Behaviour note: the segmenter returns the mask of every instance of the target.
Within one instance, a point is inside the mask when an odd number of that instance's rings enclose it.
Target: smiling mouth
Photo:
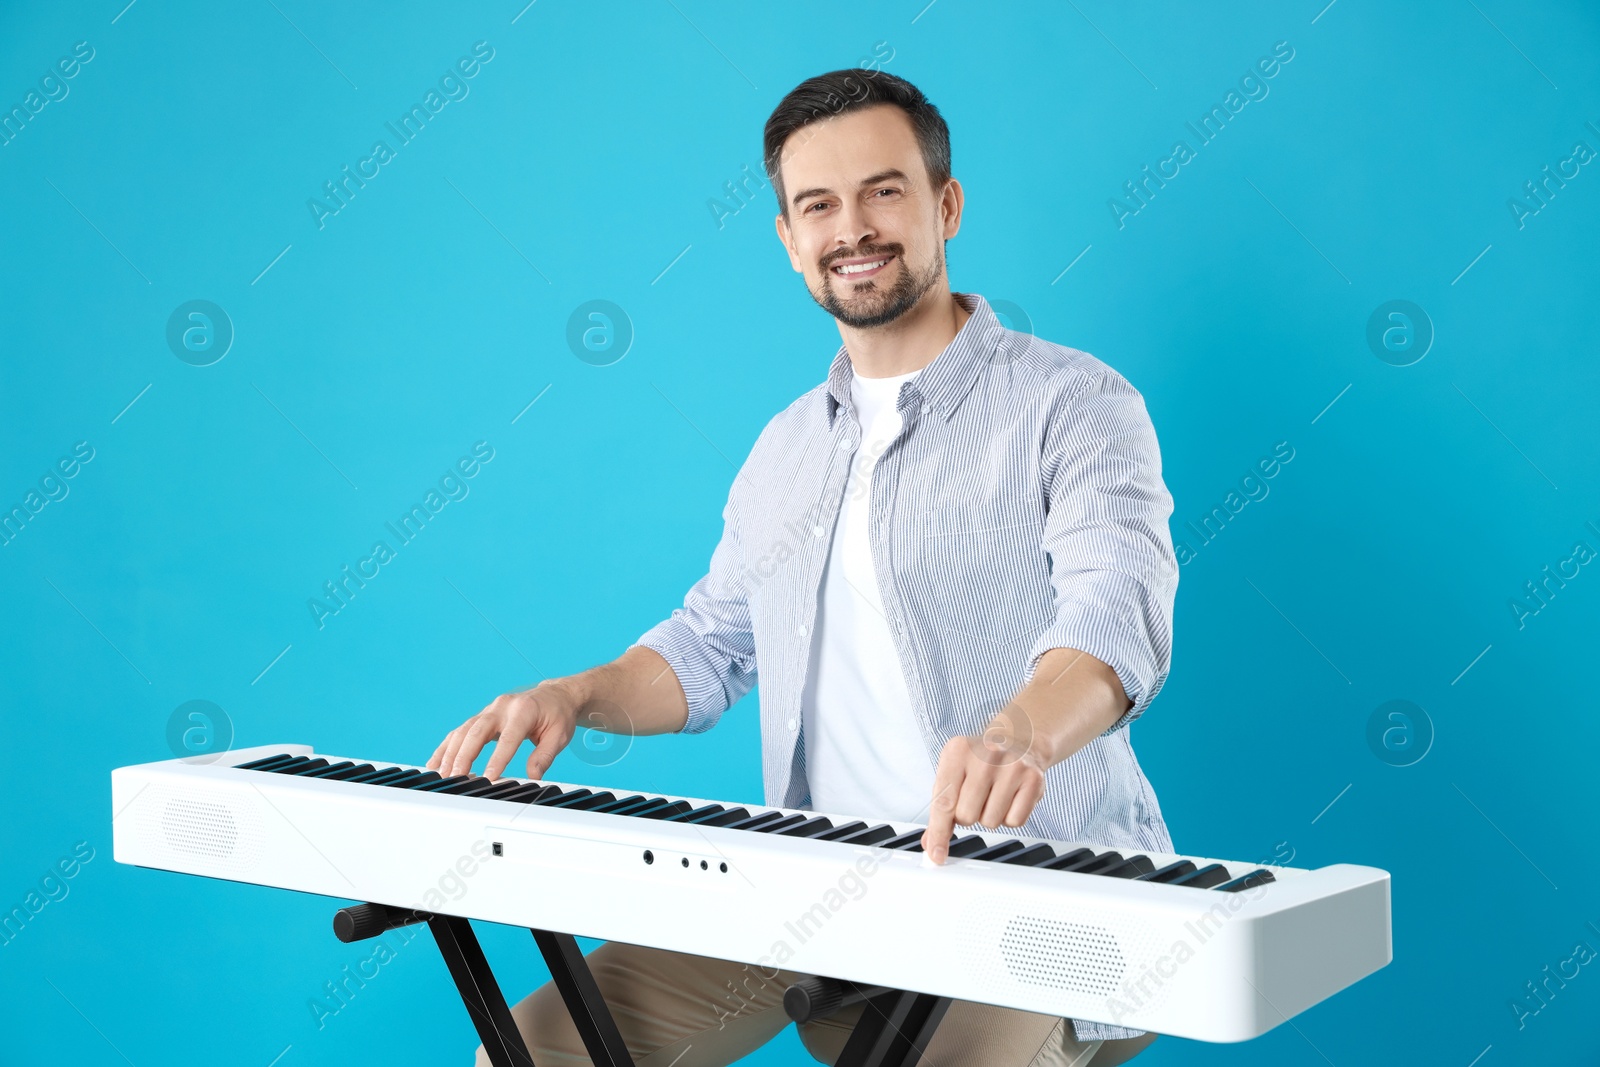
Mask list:
[[[887,266],[895,256],[889,255],[872,261],[853,264],[841,264],[831,267],[830,271],[834,276],[854,280],[870,278]]]

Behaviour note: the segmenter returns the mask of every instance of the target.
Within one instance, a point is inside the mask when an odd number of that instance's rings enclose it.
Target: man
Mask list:
[[[964,191],[951,175],[947,124],[919,90],[893,75],[846,69],[808,79],[784,98],[765,125],[766,166],[779,201],[776,232],[814,299],[837,320],[842,340],[827,379],[774,417],[760,435],[729,493],[723,538],[683,604],[614,662],[501,697],[449,734],[427,764],[445,774],[464,774],[490,740],[496,744],[485,773],[500,776],[523,740],[534,741],[526,776],[539,779],[580,723],[639,734],[706,731],[760,679],[766,804],[926,823],[923,847],[932,864],[944,863],[953,827],[980,827],[1143,850],[1173,851],[1163,816],[1130,746],[1128,724],[1145,710],[1167,677],[1177,567],[1167,526],[1173,503],[1161,479],[1158,444],[1139,393],[1095,357],[1004,328],[981,296],[950,292],[943,243],[959,231]],[[767,1041],[788,1023],[780,999],[793,974],[613,942],[594,951],[588,961],[636,1061],[654,1067],[729,1064]],[[1135,1030],[956,1001],[935,1034],[926,1059],[943,1067],[1120,1064],[1155,1037]],[[540,1066],[589,1063],[556,992],[548,983],[512,1011]],[[833,1064],[861,1009],[799,1027],[813,1057]]]

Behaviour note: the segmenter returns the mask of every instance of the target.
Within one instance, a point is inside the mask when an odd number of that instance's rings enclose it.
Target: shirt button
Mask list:
[[[792,731],[797,728],[797,723],[795,719],[790,719],[787,723],[787,728]]]
[[[853,443],[847,438],[841,439],[838,446],[841,451],[848,451],[853,447]]]
[[[814,535],[819,538],[823,536],[825,532],[824,527],[819,525],[814,527]]]
[[[805,636],[807,631],[807,627],[803,624],[797,627],[797,632],[799,636]]]
[[[930,410],[930,405],[926,404],[922,404],[921,409],[921,413],[927,414]]]

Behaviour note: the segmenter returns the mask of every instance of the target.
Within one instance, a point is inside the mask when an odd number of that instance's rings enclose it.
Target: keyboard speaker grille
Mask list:
[[[1103,926],[1018,915],[1006,923],[999,945],[1001,956],[1011,976],[1025,983],[1092,994],[1109,995],[1120,988],[1126,968],[1126,962],[1114,936]]]
[[[159,861],[173,864],[174,869],[223,875],[243,875],[254,869],[262,848],[262,825],[257,805],[248,798],[217,793],[151,787],[148,796],[138,797],[136,825],[145,848]]]
[[[1127,1001],[1130,983],[1136,983],[1156,959],[1170,949],[1170,940],[1157,937],[1149,924],[1115,910],[1076,905],[1056,910],[1046,907],[1019,909],[1015,900],[998,897],[978,897],[965,909],[960,926],[961,954],[982,982],[1002,990],[1060,993],[1067,1003],[1082,1003],[1082,1018],[1110,1019],[1117,1003]],[[1138,1002],[1139,1011],[1157,1007],[1166,1000],[1165,986],[1148,983]]]
[[[228,806],[224,804],[178,797],[169,799],[162,817],[162,830],[167,846],[175,851],[216,859],[225,859],[234,855],[238,844],[238,824]]]

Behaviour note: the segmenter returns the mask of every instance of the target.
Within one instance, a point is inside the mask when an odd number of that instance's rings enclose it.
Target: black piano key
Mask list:
[[[471,780],[475,777],[471,775],[459,775],[446,778],[437,778],[431,781],[415,784],[410,788],[426,792],[438,792]]]
[[[1112,869],[1124,862],[1124,857],[1118,852],[1113,851],[1104,853],[1093,859],[1079,865],[1066,869],[1075,873],[1092,874],[1101,874],[1108,870]]]
[[[560,786],[536,782],[519,784],[517,789],[495,796],[494,799],[525,804],[537,803],[541,797],[548,797],[558,795],[563,791]]]
[[[1076,848],[1068,853],[1064,853],[1039,865],[1046,870],[1071,870],[1079,864],[1090,861],[1094,858],[1094,849],[1088,848]]]
[[[419,775],[420,771],[413,769],[391,768],[386,772],[381,770],[373,775],[365,777],[364,784],[391,786]]]
[[[452,795],[467,797],[482,797],[495,790],[502,788],[506,783],[485,778],[480,778],[464,788],[458,788],[452,791]]]
[[[242,764],[236,765],[234,769],[249,770],[270,770],[276,765],[298,758],[286,753],[282,753],[265,757]]]
[[[639,794],[632,794],[589,809],[599,813],[607,813],[626,814],[626,809],[641,806],[651,799]]]
[[[836,839],[841,843],[855,845],[875,845],[894,837],[895,835],[893,828],[887,824],[879,824],[849,836]]]
[[[726,828],[737,830],[754,830],[763,825],[774,822],[783,817],[783,813],[778,811],[769,811],[735,822],[723,824]]]
[[[584,788],[575,788],[538,801],[541,806],[560,807],[578,800],[592,795],[594,791]]]
[[[989,843],[979,835],[973,834],[955,839],[948,847],[948,853],[949,857],[969,858],[975,853],[989,847]]]
[[[432,771],[423,771],[419,776],[404,783],[402,787],[408,789],[420,789],[432,783],[442,781],[444,777],[440,772]]]
[[[1197,866],[1191,860],[1180,860],[1163,867],[1149,874],[1140,876],[1137,880],[1144,880],[1157,882],[1168,883],[1195,871]]]
[[[976,860],[998,860],[1020,851],[1025,847],[1021,841],[1010,838],[975,852],[969,858]]]
[[[829,830],[817,836],[817,840],[837,840],[850,837],[866,829],[867,824],[863,821],[857,820]]]
[[[648,799],[643,803],[619,810],[614,813],[636,818],[647,817],[650,813],[661,811],[671,806],[674,802],[669,798],[657,797]]]
[[[1081,873],[1096,873],[1121,863],[1123,858],[1120,854],[1115,852],[1095,853],[1091,850],[1085,849],[1086,854],[1069,863],[1051,863],[1050,869],[1059,871]]]
[[[493,787],[496,783],[486,777],[480,776],[471,776],[465,783],[461,783],[451,787],[438,790],[442,794],[458,796],[475,796],[482,791]]]
[[[1041,865],[1044,869],[1055,870],[1069,870],[1084,862],[1092,859],[1096,854],[1089,848],[1079,848],[1063,854]]]
[[[355,766],[354,761],[342,761],[314,770],[303,771],[302,777],[323,777],[328,774],[346,770]]]
[[[681,800],[666,802],[664,807],[641,810],[635,813],[636,817],[661,820],[665,820],[675,815],[682,814],[690,810],[690,802]]]
[[[524,788],[526,783],[515,780],[502,779],[493,783],[488,787],[472,795],[482,799],[500,799]]]
[[[728,810],[725,806],[717,804],[708,804],[667,817],[666,821],[683,822],[695,822],[699,820],[720,814]]]
[[[418,787],[424,791],[453,795],[475,783],[486,782],[487,779],[470,774],[443,779],[433,783],[428,783]]]
[[[926,828],[921,828],[916,830],[906,832],[881,843],[879,847],[886,849],[916,852],[922,851],[921,839]]]
[[[413,769],[395,778],[387,780],[381,784],[387,787],[409,789],[414,787],[439,778],[438,772],[421,771]]]
[[[642,817],[647,813],[660,810],[670,805],[672,801],[668,798],[658,797],[645,797],[631,804],[617,808],[609,813],[632,817]]]
[[[381,767],[363,774],[351,777],[346,780],[356,784],[362,784],[375,785],[384,784],[409,772],[397,767]]]
[[[368,763],[340,769],[331,768],[315,777],[331,780],[347,781],[357,776],[372,772],[374,768],[372,764]]]
[[[1141,855],[1134,855],[1125,860],[1119,865],[1100,872],[1106,876],[1131,879],[1154,872],[1154,862],[1149,857]]]
[[[833,825],[832,820],[823,816],[815,816],[791,827],[776,832],[784,836],[809,837],[816,837],[832,829]]]
[[[609,791],[601,791],[586,797],[579,798],[570,802],[556,805],[569,810],[592,810],[610,803],[616,799],[615,794]]]
[[[290,772],[295,768],[310,761],[310,757],[304,756],[296,756],[284,762],[276,763],[262,770],[272,773],[283,773]]]
[[[1276,881],[1275,877],[1270,870],[1261,868],[1227,882],[1216,887],[1219,892],[1236,892]]]
[[[1203,889],[1210,889],[1229,881],[1232,876],[1226,867],[1221,864],[1213,863],[1199,869],[1175,881],[1171,884]]]
[[[796,826],[805,821],[806,816],[798,813],[786,815],[779,819],[749,828],[758,832],[771,833]]]
[[[692,820],[696,825],[718,827],[727,827],[733,824],[750,818],[751,814],[746,807],[735,807],[717,814]]]
[[[286,766],[275,773],[302,775],[329,767],[329,761],[323,757],[315,759],[309,759],[305,762],[294,766]]]
[[[1021,851],[1002,858],[1000,862],[1011,864],[1027,866],[1038,866],[1054,858],[1056,854],[1052,848],[1044,844],[1036,844]]]

